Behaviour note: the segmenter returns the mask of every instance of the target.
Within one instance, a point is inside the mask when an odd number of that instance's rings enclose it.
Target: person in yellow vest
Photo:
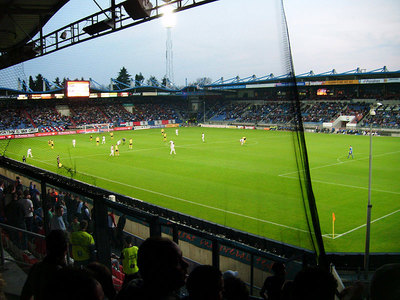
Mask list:
[[[161,129],[161,134],[164,135],[164,129]]]
[[[132,149],[133,147],[133,140],[131,137],[129,140],[129,149]]]
[[[112,140],[114,136],[113,132],[110,132],[110,137]]]
[[[123,265],[123,271],[125,275],[123,283],[122,288],[124,287],[132,280],[139,277],[137,262],[138,247],[132,245],[132,238],[131,236],[127,236],[125,240],[127,245],[127,247],[122,250],[121,255],[122,267]]]
[[[167,133],[164,133],[163,136],[163,141],[166,142],[167,140]]]
[[[100,137],[98,135],[96,138],[96,146],[99,146],[100,141]]]
[[[80,222],[80,230],[76,232],[72,232],[70,236],[70,240],[72,247],[72,256],[74,260],[74,264],[77,266],[85,266],[94,260],[94,253],[95,245],[93,236],[87,232],[88,223],[85,219]]]
[[[55,141],[51,140],[51,148],[53,151],[54,147],[54,142]]]

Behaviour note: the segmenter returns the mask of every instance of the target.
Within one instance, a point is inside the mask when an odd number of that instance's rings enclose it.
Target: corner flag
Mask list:
[[[334,228],[335,220],[336,220],[334,212],[332,214],[332,228],[333,234],[332,235],[334,239]]]

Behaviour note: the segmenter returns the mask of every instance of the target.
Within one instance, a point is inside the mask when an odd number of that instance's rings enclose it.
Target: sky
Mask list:
[[[176,25],[172,30],[174,83],[179,87],[195,81],[199,78],[208,77],[214,82],[222,77],[226,79],[238,76],[242,78],[254,75],[261,77],[273,73],[275,76],[285,74],[287,69],[283,57],[283,47],[281,29],[282,19],[279,0],[221,0],[181,12],[176,14]],[[390,71],[400,71],[400,0],[350,0],[323,1],[319,0],[284,0],[295,73],[300,74],[313,70],[315,74],[335,69],[339,73],[359,68],[369,71],[387,66]],[[153,75],[160,80],[166,73],[166,30],[163,26],[161,20],[157,19],[119,32],[85,42],[27,62],[23,64],[26,76],[41,74],[51,82],[57,77],[93,79],[100,84],[109,84],[111,78],[116,78],[121,68],[125,67],[132,76],[141,72],[146,79]],[[72,22],[98,11],[97,5],[91,0],[71,0],[44,26],[44,32],[48,33]],[[109,0],[96,0],[104,8],[109,7]]]

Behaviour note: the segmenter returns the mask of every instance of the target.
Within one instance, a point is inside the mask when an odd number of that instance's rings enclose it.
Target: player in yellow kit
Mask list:
[[[131,137],[129,140],[129,149],[132,149],[133,147],[133,140]]]
[[[115,155],[118,156],[119,156],[119,149],[117,143],[115,146]]]

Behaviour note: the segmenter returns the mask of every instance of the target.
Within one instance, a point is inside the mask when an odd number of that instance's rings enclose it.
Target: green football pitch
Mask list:
[[[33,158],[28,158],[27,163],[68,176],[64,168],[58,170],[55,157],[60,156],[63,165],[76,170],[76,178],[109,190],[200,218],[293,245],[309,248],[308,230],[300,190],[299,177],[294,154],[293,133],[257,130],[202,128],[191,128],[181,127],[177,136],[174,128],[166,128],[167,142],[163,140],[159,129],[114,132],[114,140],[105,132],[106,144],[101,144],[102,134],[94,134],[91,142],[88,134],[53,136],[55,146],[53,150],[47,144],[49,137],[11,140],[5,155],[20,161],[28,148],[32,148]],[[327,252],[363,252],[365,245],[365,228],[368,198],[369,136],[334,135],[307,133],[306,139],[313,189],[316,200],[325,247]],[[400,252],[400,139],[392,137],[373,137],[371,252]],[[123,138],[127,140],[120,145],[120,156],[110,156],[110,146]],[[176,155],[170,153],[169,140],[175,143]],[[354,158],[346,158],[350,144],[354,150]],[[244,135],[248,138],[243,146],[239,141]],[[133,138],[133,150],[128,147],[129,138]],[[96,146],[95,139],[100,135],[100,145]],[[72,146],[72,139],[76,139],[76,148]],[[203,131],[206,137],[204,143],[201,138]],[[337,219],[333,224],[332,212]]]

